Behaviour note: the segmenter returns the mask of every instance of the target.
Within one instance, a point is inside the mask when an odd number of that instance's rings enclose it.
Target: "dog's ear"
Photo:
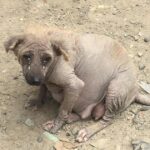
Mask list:
[[[23,43],[25,38],[25,36],[23,35],[16,35],[18,36],[13,36],[8,39],[8,40],[4,42],[4,45],[6,52],[10,51],[10,50],[14,52],[16,56],[18,52],[18,49],[19,45]]]
[[[63,55],[63,56],[66,61],[69,61],[69,57],[67,52],[61,48],[59,48],[61,47],[56,44],[52,44],[52,47],[57,56]]]

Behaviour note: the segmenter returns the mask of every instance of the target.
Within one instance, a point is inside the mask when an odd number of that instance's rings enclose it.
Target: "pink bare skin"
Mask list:
[[[95,119],[93,120],[97,120],[96,121],[100,119],[104,116],[105,112],[106,108],[105,110],[105,106],[104,102],[102,102],[97,105],[95,107],[92,112],[92,117]]]
[[[94,126],[81,130],[77,136],[76,140],[79,142],[83,142],[87,140],[92,136],[109,125],[116,114],[125,110],[132,102],[136,101],[150,106],[150,97],[139,94],[137,85],[136,74],[132,63],[129,58],[125,49],[116,41],[106,36],[93,34],[81,34],[58,30],[49,29],[43,30],[40,34],[32,30],[25,34],[18,36],[11,37],[5,44],[6,51],[12,50],[18,58],[19,62],[22,66],[24,75],[28,83],[32,85],[44,85],[51,94],[54,99],[61,104],[57,116],[54,120],[50,121],[43,125],[44,129],[45,129],[52,133],[55,133],[66,123],[88,118],[92,116],[97,120],[101,117],[101,120],[95,123]],[[39,95],[43,95],[41,90]]]

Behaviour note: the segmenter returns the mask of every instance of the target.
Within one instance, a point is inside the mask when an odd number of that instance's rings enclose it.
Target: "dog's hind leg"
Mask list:
[[[79,142],[84,142],[88,140],[91,137],[108,126],[112,123],[112,119],[119,113],[123,111],[134,101],[136,94],[136,90],[134,82],[135,81],[128,78],[128,76],[121,74],[118,76],[110,82],[108,87],[105,102],[105,111],[104,115],[100,121],[95,123],[94,124],[94,125],[88,127],[80,130],[77,136],[76,140]]]

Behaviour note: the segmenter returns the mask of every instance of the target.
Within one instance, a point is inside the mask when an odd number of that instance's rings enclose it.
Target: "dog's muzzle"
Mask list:
[[[26,80],[28,84],[37,86],[41,84],[42,80],[41,78],[34,76],[36,77],[31,76],[30,77],[26,77]]]

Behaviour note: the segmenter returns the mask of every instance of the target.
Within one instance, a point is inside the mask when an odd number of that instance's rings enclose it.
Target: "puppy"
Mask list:
[[[53,133],[57,132],[65,123],[69,123],[81,119],[85,119],[93,116],[96,120],[101,118],[100,122],[95,123],[95,127],[91,131],[91,127],[81,130],[77,136],[77,141],[82,142],[87,140],[96,133],[109,125],[111,120],[113,119],[115,115],[124,110],[134,101],[140,102],[147,105],[150,105],[150,99],[148,95],[141,95],[138,91],[136,76],[133,65],[129,58],[125,49],[116,41],[106,36],[93,34],[75,33],[61,30],[44,28],[43,29],[31,30],[24,34],[11,37],[5,43],[5,48],[8,53],[9,50],[13,51],[22,67],[26,81],[31,85],[40,86],[39,101],[42,101],[48,90],[54,99],[61,104],[57,116],[53,121],[49,121],[43,125],[45,129]]]

